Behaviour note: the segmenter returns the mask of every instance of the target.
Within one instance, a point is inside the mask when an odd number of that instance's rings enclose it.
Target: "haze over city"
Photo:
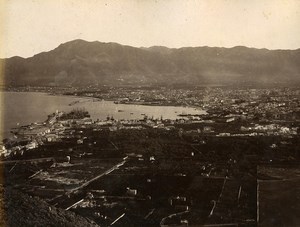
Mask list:
[[[1,0],[1,22],[2,46],[0,46],[0,58],[15,56],[29,57],[41,52],[50,50],[65,42],[76,39],[83,39],[88,41],[115,42],[125,45],[129,45],[137,47],[158,45],[176,48],[187,46],[207,46],[230,47],[242,45],[249,47],[275,49],[296,49],[300,47],[300,41],[297,34],[300,34],[300,2],[291,0],[259,1],[261,0],[249,1],[234,0],[230,1],[223,0],[219,1],[179,1],[175,0],[165,1],[159,0],[144,1],[132,0],[122,1],[118,0],[112,1],[97,1],[93,0],[83,1],[75,0],[53,1],[49,0],[39,1],[27,1],[17,0],[13,1]]]

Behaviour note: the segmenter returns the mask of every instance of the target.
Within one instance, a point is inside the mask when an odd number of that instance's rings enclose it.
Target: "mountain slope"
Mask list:
[[[0,226],[63,226],[68,226],[97,227],[98,225],[70,211],[69,211],[51,206],[44,201],[36,197],[32,197],[17,190],[13,189],[9,187],[6,187],[3,194],[3,188],[0,189],[2,197],[0,203]]]
[[[203,84],[256,83],[300,83],[300,50],[272,50],[241,47],[228,48],[206,47],[189,47],[174,49],[158,46],[147,48],[138,48],[112,43],[90,42],[79,40],[75,40],[62,44],[52,51],[41,53],[29,58],[13,57],[5,60],[4,76],[7,85],[60,86],[82,86],[99,84],[100,85],[107,84],[111,85],[126,84],[166,84],[170,83]]]

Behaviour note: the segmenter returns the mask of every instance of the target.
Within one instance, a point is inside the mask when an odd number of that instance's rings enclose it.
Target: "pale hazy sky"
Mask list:
[[[16,55],[28,57],[43,51],[48,51],[55,48],[60,44],[75,39],[83,39],[89,41],[116,42],[137,47],[144,46],[162,45],[170,47],[195,46],[212,46],[231,47],[239,45],[244,45],[250,47],[274,49],[295,49],[300,48],[300,0],[171,0],[32,0],[0,0],[0,57],[8,57]]]

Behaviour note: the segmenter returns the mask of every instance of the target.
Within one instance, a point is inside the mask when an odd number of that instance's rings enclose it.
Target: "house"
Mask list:
[[[58,137],[58,135],[54,134],[47,134],[45,137],[47,142],[53,142],[57,141]]]
[[[28,150],[36,148],[38,145],[39,144],[35,141],[32,141],[32,142],[26,145],[25,148]]]
[[[7,152],[7,150],[4,145],[0,145],[0,158],[2,156],[6,156]]]
[[[136,196],[137,194],[137,189],[130,189],[129,187],[125,188],[127,189],[127,193],[126,191],[127,195],[132,196]]]
[[[203,133],[208,133],[213,132],[213,128],[210,126],[204,126],[203,129]]]
[[[183,205],[187,202],[187,198],[184,196],[178,196],[174,197],[171,197],[169,200],[170,205],[172,206],[177,205]]]
[[[83,144],[83,139],[78,139],[77,142],[77,144]]]
[[[112,126],[108,128],[110,129],[108,130],[113,131],[117,131],[118,130],[117,126]]]
[[[190,209],[190,207],[186,205],[177,205],[173,208],[175,208],[175,210],[180,211],[189,211]]]
[[[235,117],[231,117],[226,119],[226,123],[232,122],[236,120]]]

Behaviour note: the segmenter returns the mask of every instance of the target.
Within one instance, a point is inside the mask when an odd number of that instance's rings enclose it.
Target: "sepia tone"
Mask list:
[[[257,1],[232,0],[186,1],[93,0],[83,1],[77,0],[49,1],[1,0],[0,17],[0,105],[0,226],[202,226],[206,227],[229,226],[300,226],[300,198],[299,135],[300,129],[300,25],[300,2],[291,0]]]

